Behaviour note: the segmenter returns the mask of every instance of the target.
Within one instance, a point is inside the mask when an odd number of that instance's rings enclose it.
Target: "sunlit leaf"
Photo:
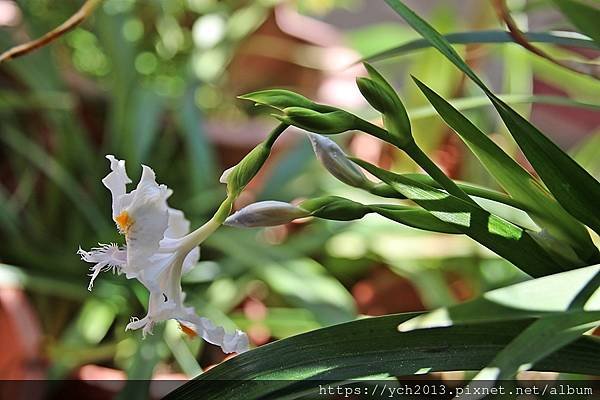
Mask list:
[[[410,375],[426,368],[430,371],[476,370],[481,368],[528,326],[532,321],[512,321],[501,323],[478,324],[400,333],[395,327],[416,314],[400,314],[354,321],[321,329],[272,343],[237,356],[211,369],[168,395],[166,399],[219,399],[280,398],[303,392],[322,383],[319,379],[339,381],[379,374],[401,376]],[[599,351],[600,345],[597,341],[582,338],[535,364],[531,369],[596,374],[600,371],[595,355]]]
[[[440,190],[428,186],[401,175],[391,173],[359,159],[352,160],[405,196],[433,214],[437,218],[452,225],[459,230],[511,262],[525,272],[533,276],[542,276],[562,271],[567,268],[555,262],[549,255],[530,235],[527,231],[503,219],[498,217],[479,207]]]
[[[559,205],[545,188],[487,136],[465,117],[426,85],[415,78],[415,82],[441,116],[456,132],[466,143],[488,171],[505,190],[514,198],[527,206],[527,210],[543,220],[542,225],[558,226],[560,236],[578,247],[582,259],[587,260],[597,256],[598,251],[592,242],[584,226],[572,217]]]
[[[600,264],[531,280],[487,292],[480,297],[470,301],[447,308],[441,308],[407,321],[400,326],[400,330],[408,330],[446,326],[469,323],[499,321],[510,319],[523,319],[552,314],[557,314],[570,310],[600,311],[600,291],[597,286],[600,281]]]

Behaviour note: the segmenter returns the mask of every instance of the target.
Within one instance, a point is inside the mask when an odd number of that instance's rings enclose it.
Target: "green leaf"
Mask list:
[[[340,221],[347,221],[361,218],[370,213],[376,213],[389,219],[411,227],[428,231],[438,232],[452,234],[462,233],[452,225],[437,218],[428,211],[418,208],[403,205],[381,204],[374,204],[366,205],[337,196],[325,196],[317,198],[306,200],[298,205],[302,208],[310,212],[312,216],[324,219]]]
[[[372,174],[391,186],[397,191],[433,214],[437,218],[454,226],[459,230],[506,259],[525,272],[533,276],[541,276],[564,271],[565,267],[558,265],[527,231],[483,209],[475,204],[463,200],[450,194],[423,184],[401,175],[391,173],[359,159],[352,159],[358,164]]]
[[[359,89],[367,101],[376,109],[382,113],[383,123],[388,132],[396,137],[399,143],[403,143],[412,141],[412,130],[408,114],[404,105],[395,90],[377,70],[366,62],[364,65],[368,73],[370,78],[357,78],[356,82]]]
[[[561,205],[576,218],[596,231],[600,233],[600,218],[597,214],[597,206],[600,202],[600,183],[537,129],[491,92],[481,80],[462,59],[443,36],[424,20],[417,15],[399,0],[387,0],[385,1],[418,32],[480,87],[490,99],[521,149],[547,187]]]
[[[600,177],[600,158],[598,158],[597,153],[600,146],[600,130],[585,138],[579,143],[576,146],[571,153],[574,159],[592,173],[596,178]]]
[[[569,310],[600,311],[600,291],[598,287],[600,280],[600,265],[595,265],[523,282],[487,292],[478,298],[467,302],[450,307],[438,309],[405,322],[398,328],[403,331],[463,324],[523,319],[555,314],[562,315]]]
[[[600,204],[600,183],[555,144],[545,136],[534,126],[499,99],[491,96],[491,99],[512,135],[527,158],[555,198],[571,215],[600,234],[600,216],[598,212],[598,204]]]
[[[369,205],[368,207],[373,211],[389,219],[411,227],[428,231],[452,234],[457,234],[462,232],[453,226],[437,218],[429,212],[425,210],[413,207],[397,205],[380,204],[378,205]]]
[[[600,105],[583,100],[577,100],[569,97],[555,96],[533,95],[509,94],[503,94],[497,96],[507,103],[512,104],[531,104],[529,103],[541,104],[558,105],[568,107],[577,107],[589,109],[597,111],[600,110]],[[485,107],[491,105],[487,96],[475,96],[471,97],[466,97],[447,100],[452,106],[461,111]],[[410,115],[412,121],[422,119],[429,118],[436,115],[436,110],[430,106],[426,106],[407,110]]]
[[[496,356],[487,367],[476,376],[473,380],[482,379],[506,380],[513,378],[519,371],[530,370],[535,363],[577,339],[587,331],[597,326],[600,321],[600,312],[576,312],[572,313],[562,313],[558,315],[552,315],[541,318],[530,325],[501,351]]]
[[[414,374],[425,368],[429,371],[477,370],[488,364],[491,359],[529,325],[532,321],[516,321],[458,326],[401,333],[395,329],[399,324],[417,315],[412,313],[364,319],[325,328],[271,343],[232,358],[213,368],[169,394],[166,399],[241,399],[280,398],[293,395],[318,386],[322,379],[339,381],[380,374],[399,376]],[[600,349],[600,342],[587,338],[581,338],[574,343],[536,363],[534,369],[542,371],[565,371],[577,373],[598,374],[600,370],[596,355]]]
[[[445,56],[458,67],[468,76],[481,87],[485,88],[485,85],[462,59],[458,53],[454,50],[446,39],[430,25],[399,0],[386,0],[386,3],[403,18],[406,22]]]
[[[588,6],[588,5],[578,1],[570,0],[553,0],[554,3],[576,28],[586,35],[590,37],[600,46],[600,27],[598,23],[600,20],[600,8]]]
[[[561,207],[544,187],[487,136],[450,104],[426,85],[417,79],[413,78],[420,89],[440,115],[456,132],[478,158],[491,175],[495,178],[499,185],[515,199],[528,207],[527,211],[542,219],[542,226],[554,225],[558,227],[561,239],[567,240],[578,247],[581,260],[587,260],[597,255],[598,251],[594,245],[585,227],[579,223]],[[557,229],[551,229],[553,234]]]
[[[258,105],[265,105],[278,110],[283,110],[292,107],[296,107],[308,109],[321,112],[326,112],[335,111],[336,108],[324,105],[318,104],[307,98],[301,95],[291,91],[283,89],[266,89],[238,96],[238,98],[251,101]]]
[[[515,41],[508,32],[500,30],[481,30],[483,31],[460,32],[447,34],[443,36],[449,43],[454,44],[510,43]],[[597,49],[598,47],[594,42],[588,39],[580,38],[576,38],[558,33],[546,32],[524,32],[525,37],[532,43],[549,43],[557,45],[575,47]],[[420,38],[390,49],[376,53],[365,58],[362,61],[372,62],[384,60],[405,54],[413,51],[427,48],[431,46],[430,41]]]

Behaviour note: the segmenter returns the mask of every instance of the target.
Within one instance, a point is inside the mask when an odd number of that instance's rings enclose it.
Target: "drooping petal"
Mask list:
[[[102,182],[106,188],[108,188],[112,195],[112,203],[113,219],[122,211],[122,199],[126,192],[126,184],[127,184],[132,182],[126,172],[124,160],[118,160],[112,155],[107,155],[106,157],[110,162],[111,172],[102,179]]]
[[[217,326],[208,319],[203,317],[188,316],[188,319],[183,321],[193,324],[192,329],[201,337],[206,341],[210,343],[221,347],[222,351],[225,353],[241,353],[247,351],[249,346],[249,341],[247,336],[244,332],[237,330],[233,332],[226,332],[223,327]]]
[[[82,260],[91,263],[95,263],[95,265],[90,268],[91,274],[90,273],[91,278],[88,287],[88,291],[92,289],[94,281],[100,272],[112,269],[114,270],[123,268],[126,264],[127,260],[127,251],[123,248],[119,248],[117,244],[112,243],[107,245],[100,245],[100,247],[94,248],[89,252],[85,251],[80,248],[77,252],[81,257]]]
[[[136,189],[130,193],[130,203],[115,219],[120,229],[126,235],[127,249],[127,269],[128,277],[133,277],[138,272],[149,265],[149,258],[157,252],[168,226],[168,208],[166,200],[169,194],[166,186],[157,184],[155,180],[155,174],[149,167],[143,166],[142,176]]]

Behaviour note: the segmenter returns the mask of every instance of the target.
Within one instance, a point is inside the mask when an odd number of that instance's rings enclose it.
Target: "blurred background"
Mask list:
[[[88,266],[75,254],[79,246],[87,250],[98,242],[122,242],[110,217],[110,194],[99,181],[108,171],[107,153],[126,160],[129,174],[136,183],[144,163],[155,169],[158,182],[175,189],[169,204],[184,211],[195,228],[210,217],[225,195],[225,186],[217,182],[222,170],[236,163],[277,124],[267,112],[235,97],[262,88],[284,87],[378,121],[354,85],[354,77],[365,73],[356,61],[418,38],[383,2],[360,0],[105,0],[89,19],[53,44],[0,67],[0,379],[143,379],[156,378],[187,379],[224,360],[220,349],[185,335],[173,320],[155,327],[155,334],[142,341],[140,333],[123,331],[131,315],[144,316],[148,293],[139,283],[105,272],[88,293]],[[524,279],[520,272],[467,238],[422,232],[372,216],[350,223],[311,220],[263,230],[221,229],[203,245],[200,264],[183,279],[188,302],[202,315],[222,325],[247,331],[254,346],[360,316],[424,310],[464,301],[484,291]],[[511,44],[457,46],[459,51],[497,93],[509,95],[510,102],[595,175],[599,175],[600,117],[594,104],[600,94],[597,80],[562,69]],[[515,158],[524,160],[479,91],[436,51],[427,48],[387,58],[374,64],[392,81],[409,109],[416,139],[451,177],[497,188],[456,136],[436,117],[410,79],[411,73],[468,112],[469,117]],[[334,180],[319,166],[304,135],[291,129],[279,140],[267,165],[238,201],[237,207],[263,199],[290,201],[333,193],[366,202],[375,200]],[[37,37],[59,25],[83,4],[75,0],[0,0],[0,51]],[[477,0],[423,1],[405,1],[444,33],[502,28],[489,2]],[[400,152],[364,134],[345,134],[337,139],[350,153],[396,171],[418,171]],[[521,28],[528,31],[571,30],[570,26],[547,1],[509,1],[509,5]],[[563,47],[541,46],[559,58],[593,59],[598,53]],[[128,389],[125,383],[97,390],[108,395]],[[505,208],[496,212],[518,219],[515,210]]]

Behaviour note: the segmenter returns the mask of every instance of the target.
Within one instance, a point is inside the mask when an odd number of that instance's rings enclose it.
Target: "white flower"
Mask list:
[[[133,317],[126,330],[143,328],[143,335],[150,334],[155,323],[169,319],[177,319],[184,329],[195,333],[211,343],[221,346],[224,352],[242,352],[248,348],[248,339],[243,332],[225,333],[223,328],[217,327],[208,320],[197,316],[193,308],[185,307],[183,303],[185,296],[181,288],[181,276],[195,265],[199,258],[199,244],[220,225],[211,221],[190,234],[190,224],[181,211],[168,206],[167,199],[173,192],[165,186],[156,183],[154,172],[148,166],[143,166],[142,176],[136,188],[130,192],[126,193],[126,184],[131,183],[125,169],[124,161],[115,159],[113,155],[108,155],[111,171],[102,181],[112,194],[112,210],[113,218],[119,230],[125,236],[126,246],[120,247],[115,244],[103,245],[88,252],[79,249],[78,253],[84,261],[93,263],[90,283],[88,289],[92,289],[94,281],[100,272],[112,269],[113,272],[124,273],[128,279],[136,278],[150,291],[148,315],[141,319]]]
[[[273,226],[285,224],[297,219],[309,216],[309,212],[301,208],[285,202],[275,201],[263,201],[251,204],[230,215],[222,224],[237,227],[260,227]]]

